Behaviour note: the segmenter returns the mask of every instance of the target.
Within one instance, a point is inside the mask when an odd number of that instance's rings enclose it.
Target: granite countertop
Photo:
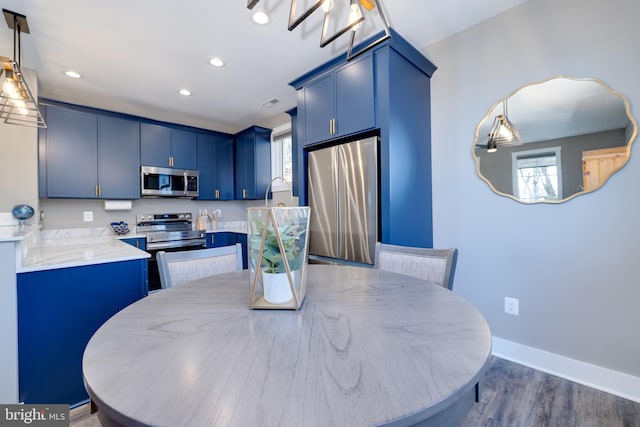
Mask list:
[[[248,233],[247,225],[247,221],[229,221],[225,222],[218,222],[215,229],[207,229],[206,231],[207,233],[226,232],[231,232],[244,234]]]
[[[26,233],[18,231],[17,227],[13,226],[11,227],[0,227],[0,242],[11,242],[24,240],[23,239]]]
[[[145,233],[137,233],[134,229],[126,235],[116,235],[109,227],[95,228],[43,230],[34,230],[26,232],[18,232],[17,227],[0,227],[0,242],[17,241],[21,246],[22,257],[17,266],[17,272],[20,273],[122,261],[150,258],[150,254],[119,240],[134,238],[146,238]],[[246,221],[218,222],[216,229],[207,230],[208,233],[225,232],[243,233],[247,235],[247,226]]]
[[[67,229],[59,230],[34,231],[26,235],[21,243],[22,257],[21,264],[17,266],[17,272],[20,273],[106,263],[150,258],[150,254],[123,242],[108,229]]]

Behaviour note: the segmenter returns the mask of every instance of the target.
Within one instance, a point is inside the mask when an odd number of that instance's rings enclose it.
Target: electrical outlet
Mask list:
[[[84,211],[83,214],[83,218],[84,222],[91,222],[94,220],[93,217],[93,211]]]
[[[519,315],[519,300],[516,298],[509,297],[505,297],[504,304],[504,309],[505,313],[517,316]]]
[[[221,209],[215,209],[214,211],[216,215],[216,218],[221,218],[222,214],[222,213]]]

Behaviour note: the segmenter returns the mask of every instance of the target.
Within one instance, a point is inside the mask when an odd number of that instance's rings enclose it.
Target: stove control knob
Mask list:
[[[186,219],[191,219],[191,214],[189,213],[186,214]]]
[[[184,214],[179,214],[179,219],[184,219]]]

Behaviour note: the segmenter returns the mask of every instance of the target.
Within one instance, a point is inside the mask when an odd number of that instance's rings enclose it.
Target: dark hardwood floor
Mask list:
[[[640,427],[640,404],[566,380],[493,356],[484,378],[481,401],[475,404],[459,426],[465,427],[488,426],[529,427]],[[71,427],[102,427],[96,415],[90,415],[88,404],[71,410]]]
[[[634,402],[511,362],[493,356],[485,375],[480,403],[475,404],[462,422],[461,426],[474,426],[588,427],[640,427],[640,403]]]

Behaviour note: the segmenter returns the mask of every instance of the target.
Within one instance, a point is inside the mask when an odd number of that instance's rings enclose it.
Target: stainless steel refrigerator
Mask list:
[[[311,209],[309,231],[309,254],[318,256],[362,263],[373,264],[375,256],[375,246],[378,236],[378,137],[376,136],[310,152],[308,156],[308,203]]]

